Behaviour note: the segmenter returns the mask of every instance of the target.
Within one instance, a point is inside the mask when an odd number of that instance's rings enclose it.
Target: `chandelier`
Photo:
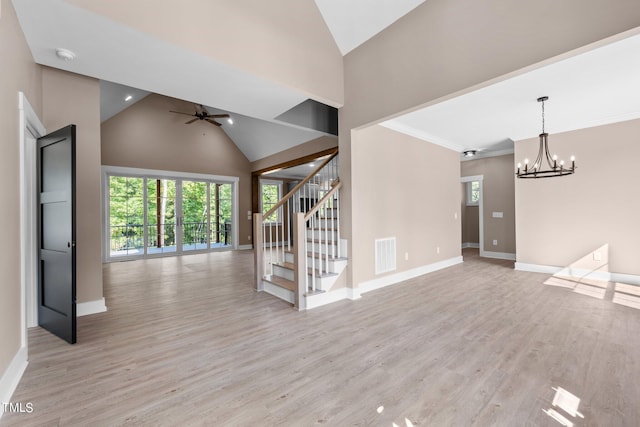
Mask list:
[[[551,155],[549,151],[548,142],[548,135],[545,130],[544,102],[548,100],[548,96],[544,96],[537,99],[537,101],[542,103],[542,132],[539,136],[539,149],[537,157],[531,168],[529,165],[529,159],[524,159],[524,169],[521,163],[518,163],[516,174],[518,178],[542,178],[562,176],[573,174],[576,168],[575,163],[575,156],[570,157],[571,167],[565,167],[565,160],[558,161],[557,155]],[[543,160],[546,161],[547,167],[543,168]]]

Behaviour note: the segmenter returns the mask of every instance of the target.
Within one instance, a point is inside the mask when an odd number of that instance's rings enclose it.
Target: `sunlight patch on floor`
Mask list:
[[[585,418],[578,410],[581,399],[568,391],[561,387],[553,388],[555,394],[552,403],[553,408],[546,409],[542,409],[545,413],[562,425],[568,427],[572,427],[574,423],[561,413],[554,408],[557,408],[563,411],[569,416],[573,418],[579,417],[580,418]]]

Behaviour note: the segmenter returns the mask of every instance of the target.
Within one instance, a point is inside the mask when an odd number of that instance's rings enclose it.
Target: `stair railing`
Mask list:
[[[333,183],[337,182],[338,174],[338,150],[325,159],[306,177],[276,203],[273,207],[263,214],[254,212],[254,247],[255,285],[257,290],[263,290],[262,278],[270,278],[273,274],[273,265],[285,263],[285,253],[292,250],[293,242],[293,216],[300,212],[306,213],[316,205],[317,201],[330,191]],[[276,213],[278,221],[269,221],[274,213]]]
[[[301,309],[306,309],[304,295],[308,293],[313,293],[317,291],[317,279],[329,271],[329,261],[336,258],[340,258],[340,237],[339,226],[340,204],[340,195],[339,191],[343,184],[337,178],[323,197],[312,209],[305,213],[296,213],[295,217],[294,274],[296,285],[296,308]]]

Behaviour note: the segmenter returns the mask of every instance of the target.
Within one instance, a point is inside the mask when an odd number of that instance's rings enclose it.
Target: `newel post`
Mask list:
[[[263,229],[262,225],[263,221],[263,217],[262,213],[254,213],[253,218],[253,227],[254,231],[253,235],[254,239],[253,245],[254,249],[255,282],[254,283],[256,291],[263,291],[264,263],[264,257],[263,253],[264,249],[263,240],[264,242],[263,233]]]
[[[306,250],[306,235],[304,213],[295,213],[294,216],[294,274],[294,280],[296,284],[295,291],[295,298],[294,307],[298,310],[306,310],[306,302],[305,295],[307,291],[307,274],[306,259],[307,255]]]

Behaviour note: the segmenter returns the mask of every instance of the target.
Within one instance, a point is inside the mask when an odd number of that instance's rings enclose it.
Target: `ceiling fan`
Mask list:
[[[186,115],[194,117],[194,118],[184,123],[186,124],[190,124],[198,120],[203,120],[208,122],[217,126],[222,126],[222,124],[214,119],[226,118],[231,125],[233,123],[229,114],[209,114],[205,107],[201,104],[195,104],[195,113],[193,114],[175,111],[170,111],[170,112],[178,114]]]

